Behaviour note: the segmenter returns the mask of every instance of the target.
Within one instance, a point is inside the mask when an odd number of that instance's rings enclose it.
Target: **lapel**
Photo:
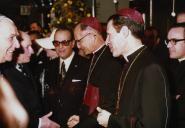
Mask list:
[[[49,74],[48,72],[49,77],[45,77],[47,78],[45,79],[50,78],[50,80],[52,83],[56,83],[52,85],[57,85],[59,81],[58,82],[60,75],[59,74],[60,62],[60,58],[59,57],[51,61],[48,68],[49,68]]]
[[[31,70],[29,68],[27,63],[23,64],[22,64],[25,71],[27,75],[26,76],[21,72],[17,70],[17,71],[21,73],[22,77],[26,77],[25,78],[28,82],[29,80],[31,85],[34,89],[34,90],[38,91],[38,88],[36,87],[38,87],[35,79],[33,75],[32,74]]]
[[[19,89],[21,88],[22,90],[27,89],[34,88],[35,90],[36,85],[35,81],[29,77],[26,77],[23,73],[16,69],[15,64],[11,63],[10,63],[5,66],[7,67],[5,67],[3,72],[6,78],[11,82],[13,87],[15,88],[19,88]]]

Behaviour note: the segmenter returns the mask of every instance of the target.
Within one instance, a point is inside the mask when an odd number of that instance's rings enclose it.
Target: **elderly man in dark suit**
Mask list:
[[[74,47],[74,41],[73,32],[69,27],[65,26],[60,26],[56,31],[54,35],[54,40],[53,40],[47,43],[52,43],[51,46],[53,45],[59,57],[56,58],[49,61],[46,65],[44,76],[45,94],[45,106],[49,111],[53,111],[53,117],[52,119],[60,124],[63,128],[67,127],[67,120],[71,115],[79,113],[79,109],[82,102],[83,97],[86,84],[87,71],[88,71],[89,66],[89,62],[87,59],[80,56],[76,53],[75,53],[73,49]]]
[[[31,73],[31,72],[27,66],[27,64],[30,60],[31,55],[33,52],[33,50],[31,46],[31,41],[29,35],[24,32],[20,32],[21,38],[21,47],[18,51],[17,49],[17,56],[14,56],[16,60],[16,64],[8,63],[5,66],[4,64],[3,73],[4,75],[10,83],[16,94],[18,98],[28,113],[29,117],[29,123],[28,127],[31,128],[43,128],[41,127],[48,128],[59,128],[60,126],[58,124],[48,118],[53,114],[51,113],[46,114],[48,115],[44,115],[42,111],[42,107],[39,96],[38,97],[37,86]]]

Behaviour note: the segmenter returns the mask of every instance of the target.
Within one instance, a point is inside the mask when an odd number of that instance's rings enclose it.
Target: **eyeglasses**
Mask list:
[[[54,46],[57,47],[61,44],[63,46],[69,46],[69,45],[72,40],[66,40],[60,41],[54,40],[53,43]]]
[[[92,33],[89,33],[87,34],[78,40],[75,40],[76,43],[80,43],[82,39],[83,39]]]
[[[165,44],[168,45],[169,41],[172,45],[176,45],[178,43],[176,42],[185,41],[185,39],[167,39],[166,41],[165,39]]]

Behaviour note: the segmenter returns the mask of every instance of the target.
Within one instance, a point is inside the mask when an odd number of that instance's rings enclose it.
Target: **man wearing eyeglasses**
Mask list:
[[[53,115],[52,119],[61,125],[61,127],[66,128],[67,126],[67,120],[71,115],[78,114],[79,112],[80,105],[82,104],[82,100],[84,93],[86,82],[87,73],[89,66],[89,62],[87,59],[80,56],[76,53],[75,53],[73,49],[74,47],[74,41],[73,32],[69,27],[65,26],[60,26],[56,31],[54,35],[54,39],[52,43],[59,57],[52,60],[47,64],[45,71],[45,80],[44,82],[46,86],[46,93],[45,98],[48,103],[49,104],[45,105],[47,107],[48,111],[53,111]]]
[[[173,78],[172,82],[173,93],[172,91],[173,105],[173,111],[172,116],[173,118],[171,122],[173,123],[172,126],[174,128],[184,128],[185,126],[185,26],[182,24],[175,24],[177,25],[172,26],[168,32],[167,38],[168,38],[167,42],[168,44],[167,46],[169,50],[169,55],[171,59],[177,59],[179,63],[177,63],[174,67],[173,65],[172,74]]]
[[[75,115],[69,118],[68,123],[68,127],[72,127],[87,128],[93,128],[102,127],[97,123],[96,118],[97,113],[96,108],[98,106],[102,106],[100,107],[105,108],[110,111],[114,111],[115,106],[115,102],[116,92],[122,68],[120,61],[114,58],[113,57],[108,46],[106,46],[106,44],[101,33],[102,33],[102,27],[98,20],[94,17],[89,17],[81,20],[81,22],[76,26],[74,30],[74,34],[77,45],[78,48],[83,51],[86,55],[91,54],[93,54],[87,78],[87,86],[85,91],[83,103],[83,107],[87,109],[86,113],[83,116],[81,113],[79,117],[79,115]]]

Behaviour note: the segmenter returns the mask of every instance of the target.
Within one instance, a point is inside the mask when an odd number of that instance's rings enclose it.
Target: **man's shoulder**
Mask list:
[[[104,64],[105,62],[107,66],[111,66],[113,68],[114,67],[121,68],[124,64],[125,62],[123,58],[120,57],[122,56],[118,57],[113,57],[113,56],[109,48],[110,47],[107,47],[102,58],[102,59],[104,62]]]
[[[59,63],[60,58],[58,56],[57,58],[51,59],[47,61],[46,65],[50,65],[48,66],[55,65],[57,63]]]
[[[75,59],[73,60],[81,64],[89,65],[90,63],[90,59],[84,58],[86,57],[81,56],[76,53],[75,54],[73,59]]]

